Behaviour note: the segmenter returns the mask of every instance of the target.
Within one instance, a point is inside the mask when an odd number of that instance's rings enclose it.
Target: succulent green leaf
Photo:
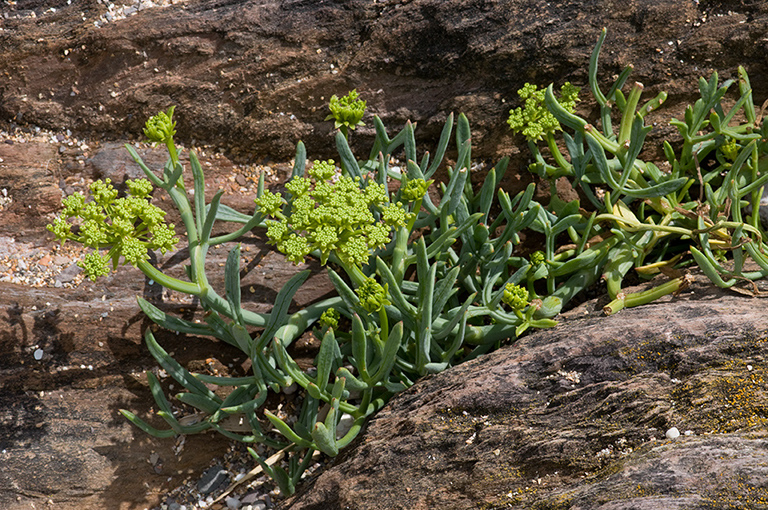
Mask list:
[[[364,382],[371,383],[371,377],[368,372],[368,339],[363,322],[359,315],[355,314],[352,317],[352,355],[355,359],[355,365]]]
[[[176,399],[186,404],[196,408],[206,413],[211,415],[219,410],[219,403],[215,402],[209,398],[193,393],[180,393],[175,395]]]
[[[158,362],[173,378],[190,391],[200,394],[220,403],[221,399],[212,392],[203,384],[171,357],[156,341],[150,329],[145,330],[145,342],[151,354]]]
[[[404,331],[403,323],[401,320],[391,328],[390,333],[385,343],[379,365],[376,367],[375,372],[368,382],[371,386],[381,381],[385,381],[389,376],[397,360],[397,354],[402,342]]]
[[[138,304],[142,311],[155,323],[165,329],[182,333],[201,336],[211,335],[215,336],[212,330],[208,325],[190,322],[174,316],[169,315],[153,305],[141,297],[137,297]]]
[[[151,426],[131,412],[124,409],[120,409],[120,413],[127,419],[146,433],[158,438],[168,438],[173,437],[177,434],[173,429],[161,430]]]
[[[413,124],[409,121],[407,121],[404,130],[403,128],[404,138],[403,142],[406,157],[406,161],[410,161],[417,162],[416,145],[415,137],[414,132],[414,128]]]
[[[348,144],[347,139],[341,131],[338,131],[335,137],[337,151],[340,157],[340,164],[350,177],[355,178],[362,178],[362,177],[358,163]]]
[[[241,305],[240,267],[240,245],[236,244],[230,251],[225,266],[225,289],[226,297],[233,315],[238,324],[244,324]],[[249,351],[243,351],[248,353]]]
[[[309,276],[312,271],[306,270],[295,275],[287,281],[278,293],[268,320],[261,337],[260,346],[266,345],[277,332],[286,322],[288,314],[288,310],[291,304],[293,297],[301,286]],[[283,341],[288,341],[289,339],[286,338],[278,340]]]
[[[453,126],[453,112],[448,117],[441,133],[441,134],[432,164],[424,171],[424,178],[429,179],[438,169],[441,164],[449,143]]]
[[[311,433],[314,443],[318,450],[331,457],[335,457],[339,452],[338,446],[336,442],[335,426],[329,428],[325,423],[318,422],[315,425]]]
[[[341,357],[339,346],[334,334],[333,329],[329,329],[323,337],[319,351],[316,359],[317,371],[316,384],[321,390],[325,390],[329,377],[338,361]]]
[[[285,437],[289,441],[301,448],[310,448],[312,445],[309,440],[301,437],[294,432],[289,425],[288,425],[281,419],[268,410],[264,410],[264,414],[277,431]]]

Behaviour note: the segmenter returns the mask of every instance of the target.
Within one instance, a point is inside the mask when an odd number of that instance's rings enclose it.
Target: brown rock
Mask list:
[[[281,507],[292,510],[480,508],[657,509],[761,508],[766,496],[764,439],[768,433],[765,372],[767,315],[763,301],[720,292],[701,279],[692,292],[678,298],[623,311],[612,317],[598,317],[594,303],[567,313],[567,319],[555,329],[533,333],[496,352],[425,379],[391,401],[370,423],[357,444],[341,454],[334,467],[321,474],[303,493]],[[674,426],[683,435],[671,441],[664,434]]]
[[[606,81],[628,64],[635,65],[634,79],[645,83],[648,96],[664,89],[670,93],[667,105],[650,120],[660,123],[655,136],[672,134],[665,122],[697,97],[697,79],[717,70],[724,79],[733,77],[738,64],[748,67],[758,104],[767,95],[765,58],[766,6],[760,2],[682,2],[675,0],[636,0],[617,2],[545,2],[541,0],[478,0],[338,1],[254,0],[233,3],[210,0],[192,0],[142,10],[110,22],[107,3],[92,1],[66,5],[60,2],[22,3],[5,6],[0,57],[0,117],[17,124],[59,129],[63,126],[91,136],[138,137],[145,118],[176,103],[180,140],[212,143],[251,161],[292,158],[297,140],[304,140],[312,157],[333,157],[332,125],[324,121],[329,97],[356,88],[368,102],[370,114],[378,114],[392,130],[409,120],[419,123],[422,143],[433,144],[449,111],[466,112],[474,128],[475,156],[485,158],[513,155],[513,169],[524,168],[527,156],[512,148],[520,142],[512,137],[505,122],[510,107],[517,105],[517,91],[526,81],[541,85],[568,80],[585,86],[588,59],[601,28],[610,31],[601,58],[601,75]],[[358,130],[353,138],[359,150],[367,151],[374,130],[368,118],[367,127]],[[582,106],[587,113],[593,105],[587,102]]]
[[[25,217],[29,216],[38,217],[58,210],[62,196],[58,184],[53,178],[52,168],[56,166],[56,160],[57,154],[53,145],[44,143],[20,144],[6,144],[0,143],[0,188],[7,190],[3,195],[11,198],[12,202],[3,211],[3,215],[12,215],[16,217]]]

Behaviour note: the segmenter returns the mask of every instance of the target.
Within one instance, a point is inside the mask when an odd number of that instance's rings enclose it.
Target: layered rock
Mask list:
[[[235,165],[232,161],[287,161],[299,140],[305,140],[311,157],[334,157],[331,124],[324,121],[328,97],[356,88],[391,129],[416,120],[419,141],[431,149],[449,111],[467,113],[472,123],[475,159],[513,157],[505,187],[511,192],[528,179],[525,144],[511,136],[504,121],[523,82],[586,84],[586,63],[601,27],[610,29],[601,58],[601,76],[607,80],[631,62],[649,94],[669,90],[669,104],[651,117],[650,151],[674,131],[664,123],[696,98],[696,80],[716,70],[726,79],[740,63],[750,72],[757,105],[767,97],[765,52],[768,6],[759,2],[692,2],[641,0],[618,2],[560,2],[496,0],[176,1],[139,2],[118,9],[101,1],[21,0],[0,7],[0,122],[25,133],[0,139],[0,257],[0,318],[0,388],[0,507],[12,509],[53,504],[60,509],[147,508],[187,478],[196,479],[228,445],[207,435],[190,437],[181,451],[173,440],[155,440],[127,424],[116,410],[124,407],[146,417],[154,406],[144,372],[158,368],[141,343],[142,329],[149,326],[135,306],[139,294],[193,317],[194,303],[176,301],[129,268],[94,284],[78,284],[77,251],[52,252],[54,244],[45,229],[62,196],[83,189],[94,178],[108,177],[118,183],[138,175],[120,144],[138,138],[145,118],[176,103],[179,137],[186,145],[216,144],[232,157],[201,151],[211,193],[225,187],[227,204],[249,213],[258,172],[269,171],[274,185],[285,177],[289,164],[273,168]],[[765,315],[763,301],[714,290],[700,281],[690,294],[602,319],[594,302],[570,314],[556,330],[535,333],[495,353],[420,382],[377,415],[357,442],[284,508],[323,508],[760,508],[766,498],[763,441],[765,434]],[[256,237],[247,240],[245,294],[256,310],[268,310],[278,288],[295,271]],[[244,370],[236,352],[204,340],[166,335],[160,341],[188,367]],[[306,284],[297,306],[319,298],[331,289],[319,275]],[[372,136],[370,117],[351,139],[359,154],[365,154]],[[167,270],[182,274],[183,254],[160,261]],[[163,165],[163,154],[138,147],[153,166]],[[213,265],[223,262],[227,247],[210,251]],[[672,426],[683,434],[672,441],[665,438]]]
[[[685,295],[603,317],[594,301],[572,311],[558,328],[533,333],[493,353],[425,379],[397,397],[372,419],[361,439],[306,488],[305,492],[281,508],[293,510],[352,509],[358,510],[515,508],[520,509],[658,509],[761,508],[768,496],[765,439],[768,432],[766,369],[768,313],[762,300],[720,292],[701,278]]]
[[[630,63],[635,66],[633,79],[643,82],[651,95],[666,89],[670,94],[667,106],[651,120],[660,123],[658,135],[669,134],[663,124],[696,98],[698,78],[716,70],[725,78],[734,76],[737,65],[745,65],[752,76],[758,105],[766,96],[765,34],[768,30],[768,7],[762,2],[681,2],[674,0],[547,2],[540,0],[332,0],[319,2],[299,0],[190,0],[135,2],[117,18],[107,2],[92,0],[81,2],[18,2],[3,7],[0,58],[0,118],[21,125],[37,125],[51,129],[67,128],[91,135],[112,137],[137,136],[145,118],[176,103],[181,140],[209,142],[253,161],[291,158],[297,140],[305,140],[312,155],[333,155],[332,125],[324,121],[330,96],[357,88],[369,105],[369,113],[380,115],[392,130],[410,120],[418,123],[423,142],[436,139],[448,112],[466,112],[474,128],[475,155],[482,158],[512,155],[519,163],[512,168],[524,167],[526,155],[519,153],[505,123],[510,107],[517,105],[517,91],[526,81],[542,85],[567,81],[585,86],[589,55],[603,26],[609,30],[601,60],[601,77],[606,81]],[[373,131],[369,118],[367,127],[356,132],[357,148],[367,152]]]

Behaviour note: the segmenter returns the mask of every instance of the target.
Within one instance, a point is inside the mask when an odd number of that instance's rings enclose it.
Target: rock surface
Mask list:
[[[130,2],[129,15],[116,16],[106,0],[17,2],[0,6],[0,118],[10,122],[114,138],[137,137],[145,118],[176,103],[180,139],[204,141],[253,161],[290,159],[298,140],[305,140],[312,155],[332,155],[331,124],[324,121],[329,97],[356,88],[368,102],[370,114],[378,114],[392,130],[408,120],[418,122],[422,141],[436,140],[448,112],[466,112],[474,128],[475,156],[488,159],[510,154],[525,163],[505,123],[510,107],[517,105],[517,91],[527,80],[540,85],[568,80],[584,86],[589,55],[603,26],[610,30],[602,56],[601,76],[608,79],[629,64],[635,65],[634,79],[644,83],[649,94],[668,90],[668,105],[654,119],[663,123],[695,99],[698,78],[716,70],[724,77],[733,77],[737,66],[743,63],[751,74],[757,105],[768,96],[768,64],[765,60],[768,7],[764,2],[651,0],[604,1],[484,0],[174,0]],[[369,118],[368,127],[357,131],[358,148],[368,149],[373,130]],[[670,132],[662,125],[656,135]]]
[[[764,447],[768,429],[768,365],[768,310],[763,300],[720,292],[700,278],[688,293],[673,299],[627,310],[604,318],[593,301],[569,312],[556,329],[537,332],[491,354],[423,380],[401,394],[372,419],[360,440],[283,509],[297,510],[344,509],[377,510],[477,509],[680,509],[765,508],[768,503],[768,456]],[[674,426],[683,433],[671,441],[664,435]]]
[[[12,510],[49,506],[62,510],[143,509],[160,503],[167,492],[188,479],[195,484],[229,445],[215,435],[190,436],[182,449],[171,440],[155,440],[129,425],[116,411],[122,407],[147,417],[153,406],[145,371],[158,369],[141,342],[142,329],[149,326],[136,307],[134,295],[143,295],[176,310],[192,308],[127,268],[97,283],[80,283],[75,248],[57,249],[45,229],[63,196],[84,189],[93,179],[108,177],[118,184],[137,175],[121,144],[138,138],[145,118],[176,103],[180,141],[199,148],[211,192],[224,187],[226,204],[250,212],[257,174],[267,172],[273,185],[285,178],[289,165],[262,166],[251,163],[290,159],[298,140],[305,140],[311,157],[334,157],[331,124],[324,121],[328,97],[356,88],[391,129],[417,120],[419,141],[432,146],[449,111],[466,112],[472,122],[475,159],[511,156],[508,191],[528,181],[524,144],[511,136],[504,121],[523,82],[586,82],[586,63],[601,27],[609,27],[600,74],[608,78],[631,62],[649,94],[668,90],[668,104],[651,119],[659,123],[648,140],[674,132],[664,122],[695,99],[696,79],[715,70],[730,78],[740,63],[750,72],[757,105],[768,96],[765,58],[768,6],[763,2],[650,0],[616,2],[517,0],[250,0],[149,0],[119,7],[97,0],[17,0],[0,6],[0,214],[0,465],[0,507]],[[763,441],[766,433],[765,336],[767,317],[764,303],[697,285],[691,295],[601,318],[594,303],[571,314],[558,329],[532,335],[492,355],[423,381],[395,400],[375,418],[358,442],[284,507],[295,509],[434,508],[707,509],[768,507]],[[278,288],[295,271],[255,236],[246,240],[244,292],[256,310],[268,310]],[[201,339],[161,335],[160,342],[194,370],[245,371],[237,352]],[[318,299],[331,289],[326,279],[313,275],[295,305]],[[352,135],[359,155],[370,145],[372,123]],[[153,166],[163,165],[163,152],[137,146]],[[184,253],[159,262],[180,275]],[[223,262],[227,247],[210,251],[212,265]],[[683,434],[671,442],[664,436],[672,426]],[[207,143],[222,148],[228,157],[204,147]]]

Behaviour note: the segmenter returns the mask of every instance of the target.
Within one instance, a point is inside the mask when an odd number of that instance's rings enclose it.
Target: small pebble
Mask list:
[[[241,502],[244,505],[249,505],[247,506],[255,505],[259,503],[262,503],[261,498],[263,497],[263,493],[258,491],[254,491],[246,494],[242,497]]]
[[[39,360],[38,361],[42,359],[44,352],[42,349],[36,349],[33,355],[35,360]]]
[[[197,484],[198,491],[202,494],[209,494],[224,484],[228,482],[229,476],[228,472],[224,470],[222,465],[217,464],[204,472]]]
[[[666,435],[667,439],[675,439],[680,436],[680,432],[679,431],[676,427],[672,427],[667,431],[665,435]]]
[[[344,413],[339,420],[336,430],[336,436],[337,440],[343,438],[351,428],[354,423],[355,419],[351,414]]]

